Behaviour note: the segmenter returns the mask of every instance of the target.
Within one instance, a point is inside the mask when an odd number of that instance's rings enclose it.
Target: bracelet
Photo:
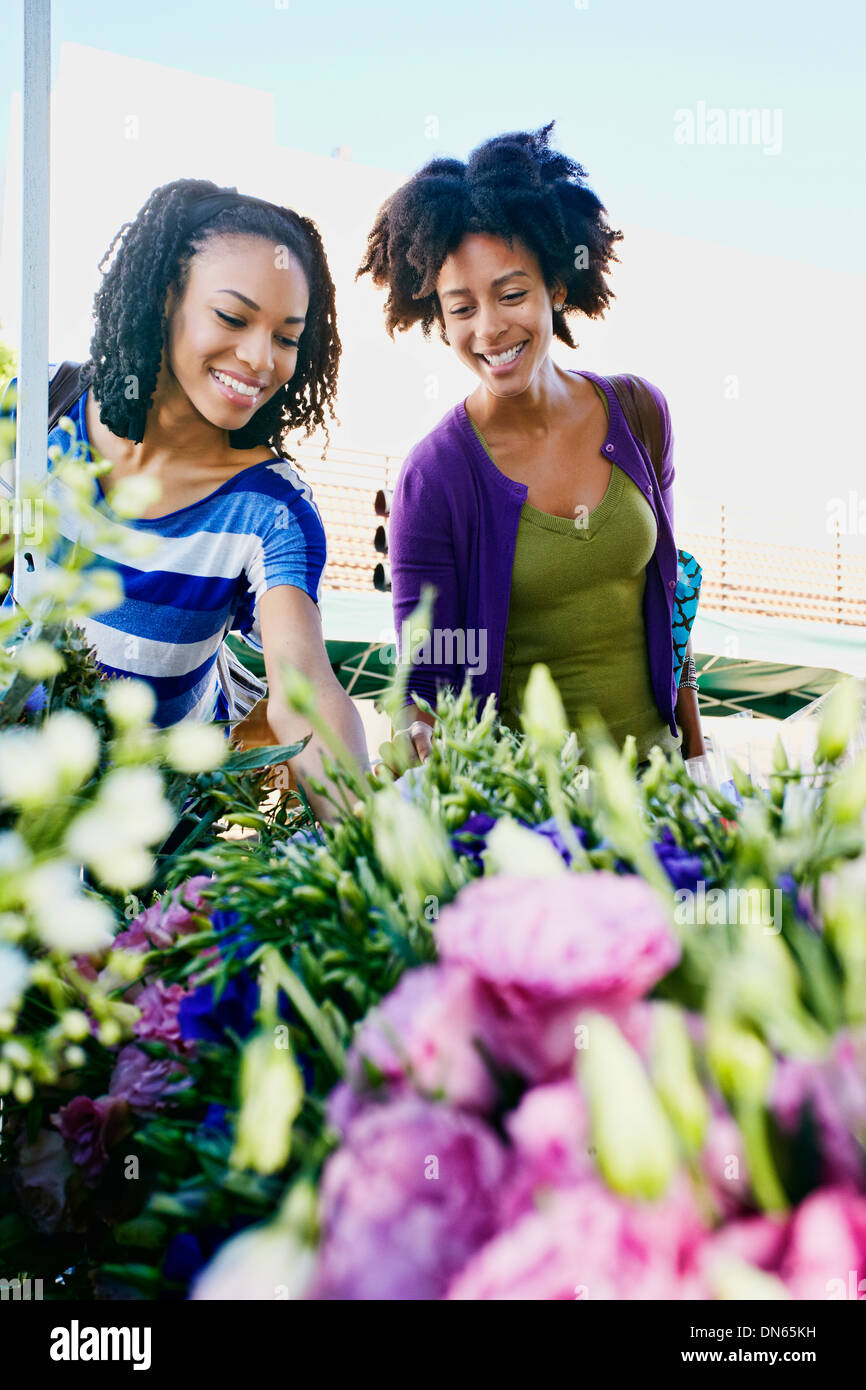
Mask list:
[[[699,686],[697,681],[691,681],[687,680],[679,682],[678,689],[680,690],[686,688],[693,689],[698,692]]]

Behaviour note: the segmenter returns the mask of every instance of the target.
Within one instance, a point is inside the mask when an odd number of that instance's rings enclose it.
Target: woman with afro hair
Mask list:
[[[74,403],[67,411],[82,449],[109,465],[94,482],[95,563],[119,570],[125,596],[120,606],[85,624],[106,674],[144,678],[156,694],[155,722],[162,727],[184,720],[239,719],[265,691],[223,644],[228,632],[238,631],[264,658],[271,697],[257,707],[266,735],[248,741],[292,744],[311,731],[281,696],[280,669],[284,662],[301,671],[315,688],[319,711],[363,767],[368,761],[360,715],[334,675],[325,650],[318,599],[326,552],[324,528],[310,491],[283,454],[289,431],[326,426],[326,410],[332,418],[340,351],[332,279],[316,225],[293,211],[201,180],[181,179],[154,190],[134,220],[120,229],[99,266],[104,275],[96,296],[90,358],[73,381]],[[315,735],[291,765],[302,785],[310,776],[324,781],[321,740]],[[118,483],[147,500],[131,522],[110,506]],[[68,544],[85,541],[81,514],[69,508],[60,529]],[[308,792],[315,814],[328,819],[332,803]],[[63,427],[49,433],[49,444],[69,445]]]
[[[479,706],[493,692],[502,722],[518,730],[523,693],[534,663],[547,664],[560,692],[571,729],[590,711],[600,714],[618,744],[633,733],[641,763],[654,745],[692,757],[703,751],[695,685],[675,687],[671,617],[677,567],[671,488],[674,477],[670,415],[663,393],[647,382],[664,437],[661,477],[657,480],[647,451],[629,429],[617,392],[604,376],[561,368],[548,353],[554,336],[574,348],[568,315],[601,316],[612,297],[605,278],[622,233],[611,229],[581,166],[550,146],[552,123],[539,131],[501,135],[477,147],[466,163],[445,157],[431,161],[393,194],[378,214],[360,270],[387,291],[386,324],[390,336],[419,322],[426,336],[434,326],[478,383],[406,457],[394,492],[390,532],[392,592],[398,635],[429,583],[436,592],[431,639],[411,654],[405,730],[415,756],[427,758],[435,719],[411,700],[415,694],[434,705],[439,687],[460,688],[468,677]]]

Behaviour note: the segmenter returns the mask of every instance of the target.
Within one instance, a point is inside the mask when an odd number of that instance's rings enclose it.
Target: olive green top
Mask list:
[[[570,727],[579,731],[582,709],[596,709],[619,747],[629,732],[636,736],[638,760],[644,760],[655,743],[668,752],[680,747],[681,735],[673,736],[657,708],[652,691],[643,607],[646,570],[656,544],[656,522],[649,504],[627,474],[614,464],[603,500],[590,512],[573,518],[552,515],[525,503],[521,510],[513,567],[499,704],[501,718],[511,729],[521,729],[519,709],[532,665],[540,661],[548,666],[561,695]],[[491,457],[480,431],[475,432]]]

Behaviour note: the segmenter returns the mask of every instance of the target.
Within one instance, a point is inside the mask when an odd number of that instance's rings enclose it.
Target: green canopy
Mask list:
[[[737,613],[699,612],[692,632],[702,711],[709,715],[730,715],[747,709],[782,719],[824,694],[845,675],[866,676],[866,630],[857,627],[754,617]],[[321,605],[326,643],[330,661],[343,686],[356,698],[374,698],[382,693],[394,672],[395,637],[390,595],[373,591],[369,593],[333,592],[324,594]],[[264,674],[262,661],[241,639],[228,639],[243,662],[258,674]]]

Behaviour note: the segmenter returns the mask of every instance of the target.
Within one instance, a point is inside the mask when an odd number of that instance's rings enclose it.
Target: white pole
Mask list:
[[[21,336],[18,385],[15,493],[22,504],[25,488],[37,485],[46,471],[46,436],[48,397],[48,319],[49,297],[51,14],[51,0],[24,0],[24,56],[22,170],[22,277]],[[25,607],[40,560],[21,527],[15,558],[14,585],[16,597]]]

